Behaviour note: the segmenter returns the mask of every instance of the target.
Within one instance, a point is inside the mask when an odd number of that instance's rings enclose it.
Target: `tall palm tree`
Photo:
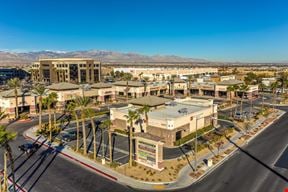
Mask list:
[[[171,90],[170,91],[172,96],[175,96],[175,81],[176,75],[172,75],[171,77],[170,84],[170,88]]]
[[[284,93],[284,89],[287,87],[288,73],[287,72],[282,72],[278,75],[280,75],[279,80],[278,78],[279,84],[278,86],[281,86],[281,91],[282,95]]]
[[[77,153],[79,150],[80,136],[79,137],[80,124],[79,119],[76,108],[77,106],[76,102],[74,100],[70,102],[69,103],[67,106],[68,111],[75,117],[76,123],[76,133],[77,131],[76,136],[76,149]]]
[[[43,99],[43,104],[47,107],[48,111],[49,121],[48,126],[49,124],[49,140],[52,141],[52,119],[51,115],[52,117],[51,111],[52,105],[56,103],[57,101],[57,99],[58,95],[54,92],[53,92],[48,95],[48,96]],[[56,116],[54,112],[54,126],[56,126],[55,119],[56,121],[55,116]]]
[[[236,84],[234,85],[233,85],[235,97],[236,98],[236,102],[235,113],[236,113],[238,106],[238,91],[240,87],[238,87],[240,86]]]
[[[8,80],[7,85],[8,83],[8,86],[12,89],[14,89],[15,105],[16,111],[15,109],[16,115],[15,113],[16,120],[19,116],[18,101],[18,90],[21,86],[21,82],[19,78],[15,78]]]
[[[190,90],[191,82],[193,78],[193,76],[191,75],[188,76],[188,81],[187,94],[188,98],[190,95]]]
[[[271,83],[270,87],[272,91],[273,97],[272,105],[273,103],[273,110],[275,106],[277,92],[277,88],[279,88],[279,82],[277,81],[272,83]]]
[[[149,77],[144,77],[144,96],[148,95],[147,94],[147,87],[149,79]]]
[[[266,87],[266,85],[261,82],[259,85],[259,89],[260,89],[262,93],[262,97],[261,108],[263,111],[264,107],[264,90]]]
[[[129,73],[125,73],[122,78],[125,82],[126,80],[126,86],[125,90],[126,98],[126,102],[128,102],[128,98],[129,86],[129,81],[132,79],[132,75]]]
[[[42,111],[43,97],[47,95],[48,93],[48,91],[43,85],[39,84],[40,85],[36,85],[32,91],[32,95],[33,94],[40,99],[38,99],[39,103],[39,124],[38,128],[40,129],[41,128],[42,120]]]
[[[7,159],[9,159],[11,167],[11,172],[13,184],[13,190],[16,191],[15,187],[16,183],[15,181],[14,166],[14,161],[12,153],[12,150],[9,143],[16,138],[16,133],[14,133],[7,131],[5,126],[0,126],[0,146],[4,148],[4,185],[2,189],[2,190],[6,192],[8,189],[8,178],[7,163]],[[1,182],[0,184],[1,186]]]
[[[145,120],[146,130],[148,126],[148,114],[150,111],[150,107],[148,105],[144,105],[143,107],[139,109],[140,114],[144,114],[145,116]]]
[[[79,96],[75,98],[75,102],[77,106],[77,110],[78,108],[81,112],[82,131],[83,135],[83,154],[86,155],[87,155],[87,144],[86,133],[85,122],[85,118],[87,114],[86,111],[88,106],[91,102],[90,98],[86,97],[79,97]]]
[[[142,72],[138,75],[140,80],[142,80],[143,74],[143,72]]]
[[[241,97],[240,112],[242,116],[243,110],[243,102],[244,94],[247,90],[248,91],[249,88],[248,85],[244,84],[242,84],[239,89],[240,89],[240,90],[242,93]]]
[[[128,115],[125,115],[126,120],[127,118],[127,122],[129,125],[128,129],[129,135],[129,164],[130,168],[132,166],[133,158],[133,125],[135,121],[139,119],[139,115],[138,111],[133,111],[129,110],[128,113]]]
[[[232,118],[232,104],[233,106],[232,94],[235,90],[235,87],[233,85],[229,85],[227,88],[227,92],[228,91],[230,96],[229,97],[231,109],[230,111],[230,115]]]
[[[97,156],[97,152],[96,137],[97,139],[96,135],[97,137],[96,132],[96,128],[94,120],[92,116],[94,115],[94,113],[93,109],[89,108],[86,108],[86,113],[88,118],[89,117],[92,128],[93,136],[93,158],[95,161]],[[88,102],[87,106],[89,104]],[[91,101],[90,102],[91,104]]]
[[[108,133],[109,147],[109,155],[110,163],[114,162],[113,161],[112,150],[112,132],[110,128],[111,128],[112,122],[110,119],[107,119],[102,122],[102,127],[104,127],[108,129]]]

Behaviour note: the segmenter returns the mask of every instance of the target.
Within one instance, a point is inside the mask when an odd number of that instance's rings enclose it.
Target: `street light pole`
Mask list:
[[[195,141],[194,153],[194,157],[195,159],[194,158],[195,164],[195,172],[197,169],[197,136],[198,122],[198,117],[196,117],[196,126]]]

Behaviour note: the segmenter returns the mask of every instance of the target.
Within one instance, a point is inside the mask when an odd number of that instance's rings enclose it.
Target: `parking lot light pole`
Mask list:
[[[195,169],[196,172],[197,168],[197,150],[198,152],[197,146],[198,142],[197,144],[198,132],[197,134],[198,128],[198,120],[201,119],[206,118],[204,117],[200,117],[202,114],[198,115],[196,117],[196,125],[195,140],[194,155]]]
[[[195,140],[194,155],[195,160],[194,158],[195,165],[195,171],[197,171],[197,135],[198,121],[198,117],[196,117],[196,127]]]

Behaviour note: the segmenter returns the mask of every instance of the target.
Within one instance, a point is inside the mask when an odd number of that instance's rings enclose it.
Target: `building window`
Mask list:
[[[80,70],[80,79],[81,83],[86,83],[87,82],[86,79],[86,70]]]

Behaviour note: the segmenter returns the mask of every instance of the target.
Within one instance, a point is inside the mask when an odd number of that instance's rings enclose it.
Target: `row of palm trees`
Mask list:
[[[245,94],[243,94],[249,90],[249,89],[248,85],[244,84],[239,85],[235,84],[236,85],[229,85],[227,88],[227,90],[229,93],[230,106],[232,106],[233,102],[233,92],[237,98],[238,97],[238,93],[241,92],[240,108],[240,112],[242,115],[243,109],[243,101]],[[232,109],[231,111],[231,117],[232,115]],[[235,107],[235,111],[237,110]],[[237,101],[238,103],[238,100]]]
[[[74,99],[67,105],[67,109],[74,117],[76,121],[76,144],[75,151],[79,153],[80,147],[80,121],[82,126],[82,131],[83,155],[87,156],[87,136],[85,122],[88,118],[90,120],[91,128],[92,126],[93,142],[93,159],[96,160],[97,156],[97,143],[96,141],[97,135],[96,124],[94,120],[94,109],[92,108],[93,104],[92,100],[88,97],[83,97],[79,96]],[[111,164],[113,160],[112,157],[112,133],[110,130],[111,122],[109,119],[104,121],[99,125],[97,123],[97,127],[98,126],[103,129],[107,128],[108,132],[109,142],[109,156],[110,162]]]
[[[142,122],[138,120],[141,119],[141,115],[144,115],[145,117],[145,119],[146,129],[148,125],[148,114],[150,110],[150,107],[146,105],[136,110],[129,110],[127,115],[125,115],[125,117],[129,126],[127,127],[129,140],[129,166],[131,167],[133,163],[133,127],[135,123],[140,122],[140,123]],[[141,131],[143,131],[142,128],[141,128]],[[142,127],[142,125],[140,125],[141,127]]]
[[[83,143],[83,155],[87,156],[87,136],[85,122],[87,118],[90,119],[90,123],[92,127],[93,139],[93,159],[96,160],[97,152],[96,131],[96,127],[93,115],[94,115],[94,110],[92,109],[93,103],[90,97],[78,96],[72,100],[67,106],[67,110],[73,115],[76,121],[76,151],[79,152],[80,148],[80,121],[82,125]],[[42,121],[42,106],[46,106],[48,110],[49,120],[48,119],[49,133],[49,140],[52,141],[52,127],[54,123],[54,129],[57,125],[56,120],[56,112],[57,94],[54,92],[47,94],[47,91],[43,85],[37,85],[33,90],[34,95],[38,97],[39,107],[39,129],[41,129]],[[109,128],[112,123],[108,120],[101,123],[101,128]],[[111,144],[112,146],[111,137],[112,137],[110,131],[109,132],[110,155],[110,159],[112,163],[112,155]],[[52,124],[52,108],[53,107],[54,121]]]
[[[86,138],[85,119],[86,117],[90,119],[93,131],[93,142],[94,152],[93,158],[96,159],[96,126],[94,121],[92,117],[93,111],[91,108],[92,106],[92,100],[87,97],[77,97],[71,102],[70,102],[67,109],[73,114],[76,120],[77,130],[77,134],[76,151],[79,151],[80,146],[79,137],[79,127],[80,125],[79,120],[79,116],[77,111],[81,111],[80,119],[82,123],[83,141],[83,154],[87,156],[87,143]],[[47,107],[49,119],[48,121],[49,131],[49,140],[52,141],[52,127],[54,123],[54,129],[56,126],[56,112],[57,94],[54,92],[48,94],[48,91],[43,84],[38,84],[32,89],[32,94],[38,98],[38,113],[39,121],[38,126],[40,130],[42,126],[43,107]],[[21,86],[21,82],[19,78],[13,78],[8,81],[9,87],[14,89],[15,101],[16,109],[15,114],[16,118],[19,118],[18,103],[18,91]],[[111,123],[110,121],[103,121],[100,127],[110,127]],[[52,124],[52,108],[53,110],[54,117],[54,121]],[[109,131],[109,142],[111,145],[111,134]],[[110,153],[110,158],[112,162],[112,153]]]

